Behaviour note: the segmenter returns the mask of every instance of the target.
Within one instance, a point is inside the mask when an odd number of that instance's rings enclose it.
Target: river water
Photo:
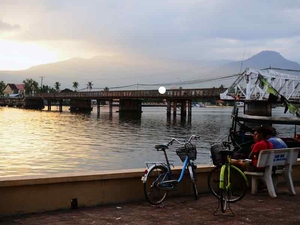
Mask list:
[[[40,175],[61,174],[83,172],[97,172],[107,170],[138,168],[144,168],[147,161],[156,162],[164,160],[163,153],[154,150],[154,145],[166,143],[173,137],[186,138],[193,134],[200,135],[200,141],[195,143],[198,151],[196,164],[209,164],[209,151],[211,142],[220,141],[227,133],[231,124],[230,115],[233,107],[220,107],[192,108],[192,123],[181,122],[179,114],[175,120],[167,121],[166,108],[162,107],[144,107],[141,119],[123,118],[117,113],[109,114],[108,107],[101,107],[100,117],[97,117],[96,108],[89,114],[74,114],[69,112],[68,107],[64,107],[61,114],[56,107],[52,107],[53,111],[49,112],[45,110],[40,111],[11,108],[0,108],[0,124],[1,128],[0,135],[0,177],[11,176]],[[174,151],[178,145],[174,145],[168,152],[169,160],[175,165],[181,165],[181,161]]]

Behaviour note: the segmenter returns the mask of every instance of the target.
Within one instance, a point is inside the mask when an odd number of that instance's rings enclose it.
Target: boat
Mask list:
[[[281,125],[290,126],[291,129],[293,129],[293,137],[282,136],[278,135],[278,137],[282,139],[287,145],[289,148],[296,147],[300,147],[300,134],[297,134],[297,128],[300,124],[300,118],[296,117],[267,116],[249,115],[239,112],[240,109],[236,104],[233,109],[231,117],[232,119],[232,123],[229,131],[232,135],[233,140],[232,140],[235,146],[236,150],[241,154],[241,158],[245,156],[249,155],[250,151],[251,151],[251,147],[254,143],[253,134],[256,128],[263,125],[275,126],[281,124]]]
[[[286,142],[288,147],[300,147],[300,134],[297,134],[297,128],[300,124],[300,108],[294,104],[298,103],[299,96],[298,87],[300,83],[300,76],[292,74],[282,73],[282,71],[296,72],[300,72],[300,71],[276,68],[268,68],[259,70],[250,68],[247,68],[243,73],[239,74],[237,78],[231,86],[220,95],[220,99],[235,102],[231,117],[232,119],[232,123],[229,131],[231,135],[230,136],[235,147],[244,157],[250,155],[251,147],[254,142],[253,137],[254,130],[258,127],[263,125],[267,125],[282,129],[284,134],[278,133],[277,135]],[[279,114],[272,112],[276,105],[277,111],[280,110],[278,106],[283,106],[284,115],[287,111],[292,115],[286,116],[273,116]],[[244,102],[244,107],[238,107],[242,104],[240,102]],[[279,124],[283,125],[285,126],[279,126]]]

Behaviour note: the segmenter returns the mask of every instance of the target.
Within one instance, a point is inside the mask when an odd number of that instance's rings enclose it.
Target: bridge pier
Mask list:
[[[47,100],[48,111],[51,111],[51,100]]]
[[[168,100],[167,103],[167,116],[170,117],[171,113],[171,101]]]
[[[182,100],[181,103],[181,117],[186,117],[187,107],[186,103],[187,101],[186,100]]]
[[[141,100],[137,99],[120,99],[119,106],[119,112],[121,113],[125,112],[142,113],[142,105]]]
[[[109,114],[112,114],[113,106],[113,100],[111,100],[113,99],[109,100]]]
[[[79,111],[80,112],[88,112],[92,111],[91,100],[87,99],[71,99],[70,102],[70,111],[73,112]]]
[[[24,109],[43,109],[44,107],[44,101],[41,97],[37,98],[30,97],[26,97],[23,101],[23,105]],[[17,104],[16,106],[18,106]]]
[[[177,111],[177,101],[175,101],[177,100],[173,101],[173,116],[176,117]]]
[[[188,100],[188,120],[191,121],[192,111],[192,100]]]
[[[101,103],[100,99],[97,99],[97,115],[98,119],[100,115],[100,101]]]
[[[173,117],[176,118],[177,112],[177,106],[179,101],[181,105],[180,107],[181,109],[181,116],[182,120],[186,119],[187,113],[187,109],[188,111],[188,121],[191,121],[192,111],[192,100],[176,100],[170,101],[172,100],[167,100],[167,117],[170,118],[171,114],[171,108],[174,108],[173,109]],[[172,104],[172,107],[171,106]]]
[[[62,109],[63,103],[63,99],[60,99],[59,102],[59,112],[60,112],[64,111]]]

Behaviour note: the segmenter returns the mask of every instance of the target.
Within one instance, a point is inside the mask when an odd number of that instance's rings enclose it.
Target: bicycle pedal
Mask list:
[[[179,182],[176,180],[166,180],[168,181],[164,181],[163,184],[171,185],[175,185]]]

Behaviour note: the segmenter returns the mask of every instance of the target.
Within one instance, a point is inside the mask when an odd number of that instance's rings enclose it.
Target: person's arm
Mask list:
[[[254,154],[252,151],[251,151],[248,157],[249,159],[253,159],[252,158]]]
[[[249,158],[252,159],[255,154],[259,152],[259,143],[254,143],[256,144],[252,145],[252,149],[249,155]]]

